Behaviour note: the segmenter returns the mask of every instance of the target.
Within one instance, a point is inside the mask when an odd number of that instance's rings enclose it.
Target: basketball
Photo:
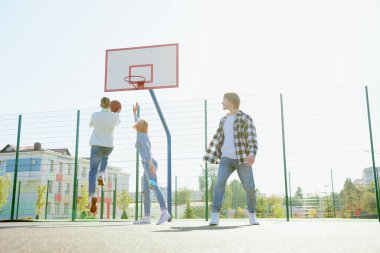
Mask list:
[[[117,112],[121,111],[122,106],[120,102],[117,100],[113,100],[112,102],[111,100],[110,107],[111,111],[113,112]]]

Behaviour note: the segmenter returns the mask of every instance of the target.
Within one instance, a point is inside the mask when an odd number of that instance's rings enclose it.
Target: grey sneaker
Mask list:
[[[259,225],[261,224],[257,221],[256,214],[257,213],[249,213],[249,221],[251,225]]]
[[[159,220],[156,224],[159,225],[167,221],[171,216],[169,212],[168,213],[167,209],[164,209],[162,212],[162,214]]]
[[[104,186],[104,172],[100,172],[98,176],[98,180],[97,178],[98,184],[100,186]]]
[[[209,224],[210,226],[214,226],[219,225],[219,220],[220,214],[217,212],[212,212],[211,214],[211,218]]]

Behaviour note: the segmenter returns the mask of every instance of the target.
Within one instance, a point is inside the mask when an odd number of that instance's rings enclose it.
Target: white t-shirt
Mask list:
[[[234,123],[235,117],[236,116],[232,115],[231,116],[227,116],[225,120],[223,125],[224,137],[224,142],[221,148],[222,156],[222,157],[226,157],[232,159],[237,159],[235,148],[234,133]]]
[[[89,143],[92,147],[93,145],[105,147],[113,147],[114,133],[115,126],[120,124],[120,120],[119,113],[115,113],[110,111],[110,109],[103,109],[99,112],[95,112],[92,116],[89,125],[90,127],[94,127]]]

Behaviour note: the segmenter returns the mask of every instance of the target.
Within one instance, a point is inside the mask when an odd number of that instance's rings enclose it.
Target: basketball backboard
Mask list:
[[[163,45],[159,45],[114,49],[110,49],[106,50],[105,82],[104,91],[107,92],[136,90],[136,88],[133,84],[128,82],[125,78],[129,76],[139,76],[145,78],[144,89],[171,88],[178,87],[178,58],[179,44],[167,44]]]

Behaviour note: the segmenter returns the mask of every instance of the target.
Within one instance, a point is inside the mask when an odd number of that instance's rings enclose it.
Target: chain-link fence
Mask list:
[[[364,88],[348,87],[312,90],[283,94],[281,107],[280,94],[261,94],[247,95],[241,94],[241,109],[252,116],[258,133],[259,151],[253,168],[257,194],[257,213],[259,217],[284,218],[379,218],[378,201],[376,197],[376,160],[380,153],[377,141],[380,137],[380,86],[370,86],[368,107]],[[134,220],[143,215],[141,187],[143,171],[135,149],[136,133],[132,126],[134,121],[131,104],[124,104],[120,114],[121,123],[115,130],[115,147],[109,159],[106,176],[106,182],[103,188],[97,187],[98,209],[94,216],[88,211],[88,181],[90,148],[89,141],[92,130],[88,125],[91,115],[99,108],[87,108],[78,110],[54,111],[13,115],[0,115],[0,209],[0,219],[91,219],[98,218],[105,219],[126,218]],[[209,217],[218,165],[205,164],[202,159],[205,148],[218,127],[220,119],[225,113],[221,107],[222,98],[214,98],[206,100],[172,101],[159,101],[171,135],[171,174],[168,173],[168,146],[167,137],[153,102],[140,104],[140,116],[148,121],[153,155],[158,162],[158,184],[167,200],[169,175],[171,180],[171,210],[173,218],[204,218]],[[247,217],[245,192],[235,172],[227,183],[221,217]],[[151,215],[156,219],[160,214],[160,209],[154,194],[150,192],[152,201]],[[369,107],[371,113],[371,126],[368,116]]]

